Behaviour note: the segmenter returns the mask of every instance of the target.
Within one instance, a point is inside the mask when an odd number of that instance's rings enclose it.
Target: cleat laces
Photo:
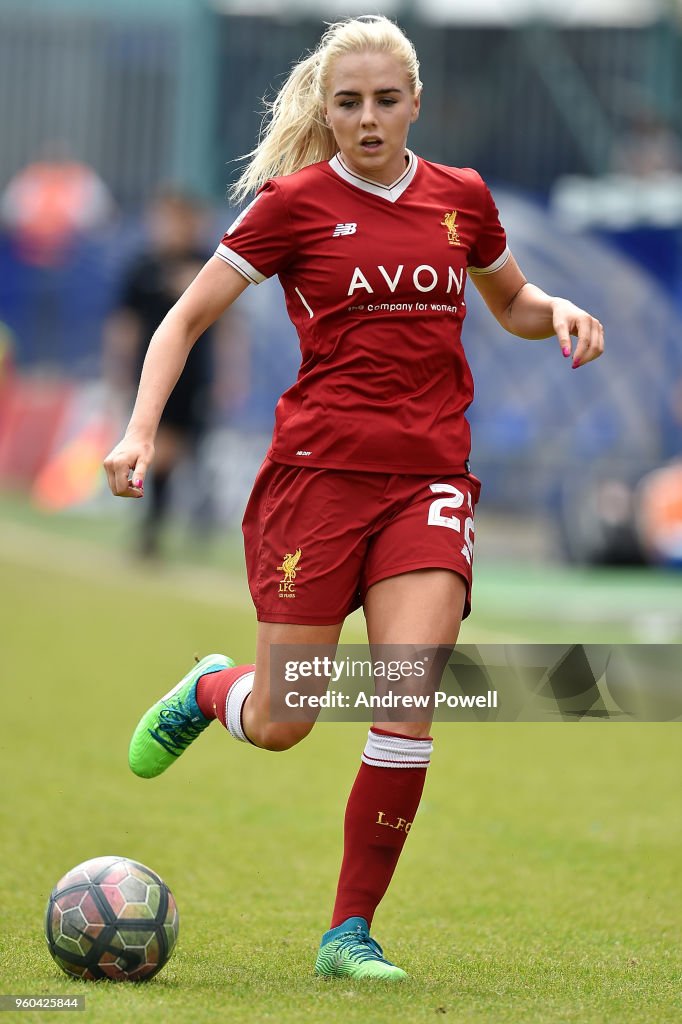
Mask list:
[[[340,937],[337,941],[338,945],[335,952],[339,954],[343,951],[347,952],[348,956],[357,963],[361,963],[371,960],[379,960],[392,966],[383,956],[383,950],[377,942],[359,928],[354,932],[350,932]]]
[[[170,704],[159,712],[159,723],[156,729],[148,729],[150,735],[173,756],[179,756],[186,748],[204,729],[210,723],[195,720],[184,710],[180,704]]]

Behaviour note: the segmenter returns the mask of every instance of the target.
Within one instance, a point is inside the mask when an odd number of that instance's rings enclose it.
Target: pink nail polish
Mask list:
[[[571,352],[571,348],[567,346],[562,349],[562,351],[564,356],[566,357],[570,356]]]
[[[140,479],[138,479],[134,481],[134,486],[139,489],[143,489],[143,481]]]
[[[572,368],[575,369],[579,367],[581,365],[579,361],[575,360],[574,361],[572,365]]]

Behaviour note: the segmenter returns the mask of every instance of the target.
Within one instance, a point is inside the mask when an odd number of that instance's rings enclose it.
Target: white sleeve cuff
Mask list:
[[[467,269],[469,274],[476,275],[485,275],[494,273],[503,267],[506,263],[511,255],[510,249],[507,245],[501,254],[493,263],[486,267],[482,268],[469,266]]]
[[[266,280],[266,276],[261,273],[245,259],[233,250],[221,243],[216,250],[215,255],[222,259],[236,270],[250,282],[257,285]]]

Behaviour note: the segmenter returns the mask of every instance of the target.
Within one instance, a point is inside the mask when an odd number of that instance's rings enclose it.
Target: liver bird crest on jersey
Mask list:
[[[284,557],[281,565],[277,567],[278,571],[282,571],[284,574],[283,582],[291,583],[295,580],[297,572],[297,566],[301,556],[301,549],[298,547],[295,553],[286,553]]]
[[[445,214],[441,225],[448,229],[448,240],[449,244],[459,246],[461,243],[456,223],[457,219],[457,211],[454,210]]]

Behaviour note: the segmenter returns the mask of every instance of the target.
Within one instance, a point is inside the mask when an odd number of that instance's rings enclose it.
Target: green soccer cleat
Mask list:
[[[361,917],[351,917],[338,926],[325,933],[322,939],[315,966],[315,974],[332,977],[348,977],[360,979],[369,978],[396,981],[406,979],[407,973],[384,958],[382,948],[370,937],[367,921]]]
[[[206,674],[234,667],[235,663],[225,655],[211,654],[199,661],[178,684],[153,705],[141,718],[132,736],[129,748],[129,764],[132,771],[141,778],[152,778],[164,772],[211,723],[201,712],[196,701],[196,685],[200,677]]]

